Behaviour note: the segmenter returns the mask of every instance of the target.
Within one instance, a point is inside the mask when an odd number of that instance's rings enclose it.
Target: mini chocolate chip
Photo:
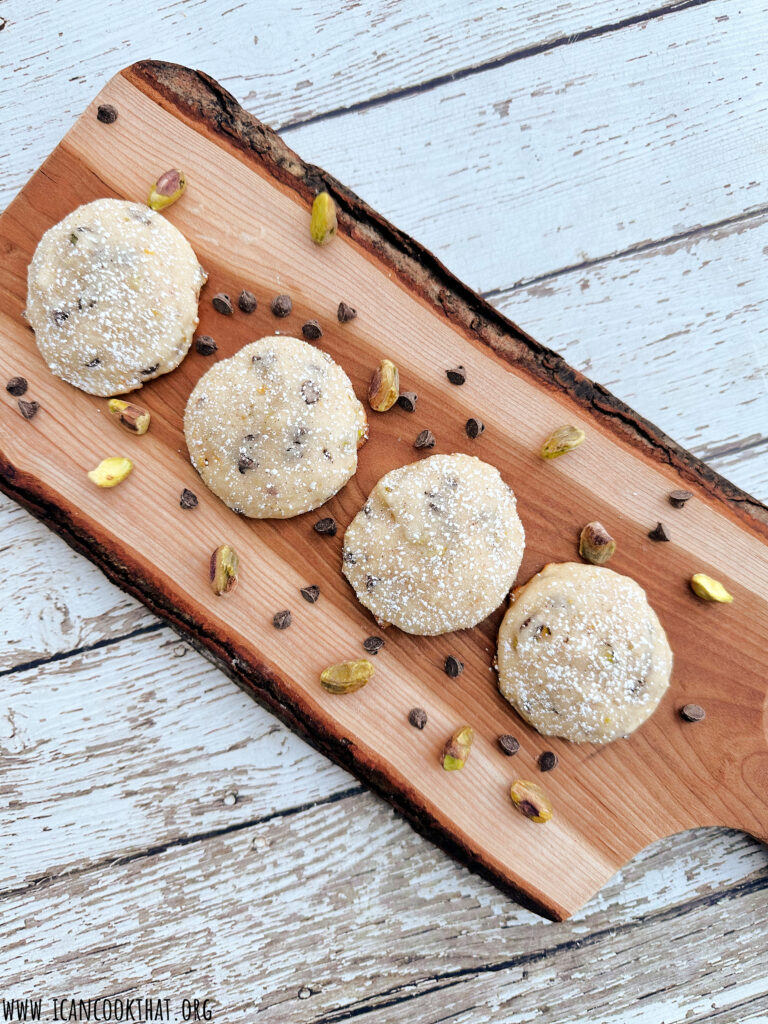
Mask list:
[[[140,371],[142,375],[147,376],[152,374],[156,372],[159,367],[159,363],[158,363],[151,366]]]
[[[301,326],[302,334],[305,339],[309,341],[314,341],[320,339],[324,333],[318,321],[313,319],[308,321]]]
[[[357,311],[346,303],[342,301],[338,305],[337,316],[339,323],[345,323],[354,319],[357,315]]]
[[[418,394],[411,392],[402,392],[397,399],[397,403],[399,407],[410,413],[414,412],[415,410]]]
[[[556,754],[551,751],[544,751],[539,756],[537,760],[538,766],[541,772],[547,772],[553,770],[557,765],[559,760]]]
[[[380,578],[372,575],[367,575],[366,580],[366,590],[369,591],[373,590],[380,581]]]
[[[254,294],[247,290],[242,290],[237,300],[238,308],[243,312],[247,314],[253,313],[257,307],[257,300]]]
[[[414,443],[414,448],[421,449],[433,448],[437,442],[431,430],[425,429],[418,434]]]
[[[476,418],[471,418],[466,421],[465,428],[465,432],[470,439],[475,439],[484,432],[485,427],[482,421]]]
[[[30,420],[36,415],[40,407],[39,403],[36,401],[27,401],[23,399],[19,399],[17,404],[22,415],[25,419]]]
[[[371,635],[363,641],[363,646],[367,653],[375,656],[383,647],[385,645],[385,641],[382,637]]]
[[[195,508],[198,506],[198,498],[191,490],[184,488],[181,493],[180,500],[180,507],[187,510]]]
[[[279,630],[283,630],[291,626],[292,620],[292,614],[288,609],[277,612],[273,617],[273,626]]]
[[[693,496],[692,492],[685,490],[674,490],[667,496],[671,505],[676,508],[682,508]]]
[[[238,461],[238,469],[241,474],[245,474],[248,470],[252,469],[258,465],[255,460],[245,455],[241,455]]]
[[[351,550],[345,549],[343,553],[343,560],[344,564],[352,565],[356,564],[357,559],[355,554]]]
[[[444,668],[445,673],[451,678],[456,678],[464,671],[465,665],[461,660],[452,655],[445,657]]]
[[[658,522],[656,527],[647,534],[651,540],[658,542],[668,542],[670,538],[664,526],[661,522]]]
[[[68,311],[60,310],[54,310],[51,314],[52,319],[56,326],[60,326],[68,319],[69,315]]]
[[[292,301],[289,295],[285,294],[279,294],[271,301],[271,311],[275,317],[286,318],[292,311]]]
[[[28,388],[28,383],[26,379],[20,376],[10,378],[6,385],[6,391],[15,397],[19,397],[25,394]]]
[[[108,124],[114,123],[118,117],[118,111],[112,104],[100,104],[97,109],[97,118],[101,123]]]
[[[233,316],[233,306],[229,295],[225,293],[218,293],[212,297],[211,301],[213,308],[219,313],[226,316]]]
[[[211,337],[207,335],[198,335],[195,340],[195,347],[197,352],[204,356],[208,356],[212,355],[216,352],[218,347],[216,341]]]
[[[101,361],[99,357],[94,357],[92,360],[85,364],[87,368],[94,368],[99,365],[100,365]]]
[[[706,716],[704,709],[700,706],[696,704],[687,704],[680,709],[680,715],[686,722],[698,722],[704,720]]]
[[[316,603],[320,595],[320,588],[316,585],[310,585],[300,589],[300,592],[303,598],[309,603]]]
[[[308,405],[316,403],[321,396],[321,389],[316,383],[310,380],[305,380],[301,386],[301,393],[304,400]]]
[[[414,708],[409,712],[408,719],[411,726],[422,731],[427,723],[427,714],[423,708]]]
[[[466,380],[466,372],[463,366],[459,366],[455,368],[447,370],[446,375],[451,384],[459,386],[464,384]]]
[[[326,517],[317,521],[314,525],[314,529],[318,534],[330,536],[335,536],[337,532],[337,525],[335,521],[332,517]]]
[[[507,756],[513,756],[519,751],[520,745],[518,740],[513,736],[509,734],[504,734],[498,737],[498,743],[503,753]]]

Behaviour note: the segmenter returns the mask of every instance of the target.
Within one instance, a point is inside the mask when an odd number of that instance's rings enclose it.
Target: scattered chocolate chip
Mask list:
[[[19,397],[25,394],[28,388],[28,383],[26,379],[20,376],[10,378],[6,385],[6,391],[15,397]]]
[[[684,490],[674,490],[667,496],[671,505],[676,508],[682,508],[693,496],[692,492]]]
[[[363,641],[363,648],[370,654],[375,656],[382,649],[385,644],[385,640],[381,637],[377,636],[370,636]]]
[[[51,314],[52,319],[56,326],[61,326],[69,317],[69,312],[62,310],[54,310]]]
[[[465,665],[461,660],[452,655],[445,657],[444,668],[445,673],[451,678],[456,678],[464,671]]]
[[[380,578],[372,575],[367,575],[366,580],[366,590],[369,591],[373,590],[380,581]]]
[[[343,555],[343,560],[344,564],[352,565],[356,564],[357,559],[355,554],[350,550],[344,550]]]
[[[539,756],[537,760],[538,766],[541,772],[547,772],[553,770],[557,765],[559,760],[556,754],[551,751],[544,751]]]
[[[316,403],[321,396],[321,389],[316,383],[310,380],[305,380],[301,386],[301,393],[304,400],[308,405]]]
[[[670,538],[664,526],[661,522],[658,522],[656,527],[648,533],[650,539],[657,542],[668,542]]]
[[[159,363],[158,363],[151,366],[140,371],[142,375],[147,376],[152,374],[156,372],[159,367]]]
[[[704,720],[706,716],[704,709],[700,706],[696,704],[687,704],[680,709],[680,715],[686,722],[698,722]]]
[[[414,412],[415,410],[418,394],[411,392],[402,392],[397,399],[397,405],[401,408],[410,413]]]
[[[335,520],[331,517],[326,517],[317,521],[314,525],[314,529],[318,534],[330,536],[335,536],[337,532],[337,525]]]
[[[342,301],[338,305],[337,316],[339,323],[345,323],[354,319],[357,315],[357,311],[346,303]]]
[[[253,459],[245,455],[240,455],[238,462],[238,469],[241,474],[243,474],[257,466],[257,462]]]
[[[180,500],[180,507],[183,509],[192,509],[198,507],[198,498],[191,490],[184,488],[181,493]]]
[[[19,399],[17,404],[22,415],[25,419],[30,420],[36,415],[40,407],[38,401],[27,401],[23,399]]]
[[[289,295],[285,294],[279,294],[271,301],[271,311],[275,317],[286,318],[292,311],[292,301]]]
[[[427,715],[423,708],[414,708],[409,712],[408,719],[411,726],[422,731],[427,723]]]
[[[323,334],[322,328],[317,320],[310,320],[303,324],[301,328],[303,337],[308,341],[315,341],[321,338]]]
[[[101,361],[99,357],[95,357],[84,365],[88,368],[94,368],[99,365],[100,365]]]
[[[311,585],[303,588],[302,587],[300,592],[303,598],[309,603],[316,603],[320,595],[320,588],[316,585]]]
[[[211,301],[213,308],[219,313],[226,316],[233,316],[233,306],[229,295],[224,293],[218,293],[212,297]]]
[[[112,104],[100,104],[97,109],[97,118],[99,122],[106,124],[112,124],[118,119],[118,111]]]
[[[242,290],[237,300],[238,308],[243,312],[247,314],[253,313],[257,308],[257,300],[255,296],[252,292],[246,290]]]
[[[465,428],[465,432],[470,439],[475,439],[484,432],[485,427],[482,421],[476,418],[471,418],[466,421]]]
[[[513,756],[519,751],[520,745],[518,740],[513,736],[509,734],[505,734],[498,737],[498,744],[503,753],[507,756]]]
[[[458,366],[457,368],[446,370],[446,375],[449,381],[454,385],[459,386],[464,384],[466,380],[466,372],[463,366]]]
[[[435,437],[431,431],[426,429],[419,433],[414,443],[414,448],[421,449],[433,448],[436,443]]]
[[[197,352],[204,356],[208,356],[212,355],[216,352],[218,347],[217,344],[213,338],[207,335],[198,335],[195,340],[195,347]]]
[[[276,629],[281,630],[287,629],[292,624],[292,614],[288,609],[277,612],[273,617],[273,625]]]

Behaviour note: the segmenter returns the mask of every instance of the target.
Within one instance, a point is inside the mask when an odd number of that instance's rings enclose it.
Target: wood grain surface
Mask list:
[[[696,824],[725,824],[767,834],[760,782],[768,754],[765,749],[761,650],[768,628],[761,587],[767,568],[764,510],[676,447],[658,431],[502,320],[436,263],[336,183],[301,162],[209,79],[173,66],[145,62],[113,80],[99,98],[122,112],[115,126],[98,123],[93,104],[1,220],[8,255],[6,325],[3,371],[28,376],[44,407],[29,428],[12,434],[13,402],[6,402],[2,484],[125,586],[223,661],[245,687],[385,794],[423,831],[543,912],[561,918],[579,907],[622,863],[654,839]],[[99,460],[119,427],[104,422],[103,405],[44,374],[31,336],[18,322],[25,268],[41,231],[79,203],[105,192],[137,198],[162,166],[189,167],[190,192],[169,216],[190,239],[210,274],[207,295],[249,285],[263,298],[258,314],[224,321],[203,298],[201,330],[217,337],[223,357],[255,335],[271,332],[268,295],[288,289],[298,319],[319,314],[325,325],[324,347],[343,363],[360,393],[385,350],[420,394],[418,416],[434,428],[442,450],[468,449],[462,425],[474,410],[489,427],[481,445],[469,444],[516,482],[528,538],[522,580],[547,561],[571,558],[580,523],[598,517],[622,538],[615,566],[640,578],[666,625],[677,656],[675,685],[657,717],[630,741],[599,750],[543,740],[514,720],[495,692],[489,666],[499,616],[459,636],[426,640],[393,633],[377,665],[377,684],[344,701],[321,694],[316,679],[323,665],[350,655],[371,628],[337,573],[339,539],[322,541],[310,530],[317,513],[285,523],[246,523],[210,500],[191,515],[177,508],[180,489],[197,486],[183,457],[180,421],[186,394],[206,365],[201,356],[144,389],[142,399],[153,412],[153,429],[135,450],[136,470],[117,493],[82,488],[86,466]],[[546,746],[559,750],[563,764],[550,785],[558,813],[544,832],[512,813],[506,794],[512,775],[494,737],[512,727],[526,736],[514,773],[534,771],[535,756]],[[400,411],[375,419],[357,478],[328,505],[341,524],[348,522],[379,475],[413,457],[411,416]],[[754,634],[733,652],[740,687],[729,695],[724,669],[705,671],[717,646],[733,650],[734,609],[702,610],[685,585],[689,575],[705,568],[726,582],[754,624]],[[307,237],[307,206],[321,182],[332,188],[342,208],[342,236],[330,250],[316,250]],[[680,478],[665,463],[690,479],[699,499],[681,521],[680,539],[654,551],[646,530],[669,509],[665,494]],[[209,551],[226,536],[241,554],[244,569],[236,597],[222,601],[210,594],[203,571]],[[589,423],[590,443],[562,464],[544,464],[535,452],[552,427],[575,417]],[[437,756],[446,736],[467,719],[479,732],[471,767],[458,779],[440,773]],[[718,713],[695,730],[682,724],[674,709],[694,696]],[[467,679],[447,688],[438,668],[448,648],[468,663]],[[298,588],[310,581],[322,581],[323,602],[308,611],[295,607]],[[431,727],[423,736],[405,728],[406,711],[415,704],[428,706]],[[361,312],[352,325],[333,324],[332,313],[344,294]],[[280,607],[295,608],[290,643],[269,621]],[[469,380],[459,393],[445,379],[446,367],[465,365]],[[230,196],[244,200],[236,227],[227,222]],[[71,446],[71,420],[78,424],[78,447]],[[755,798],[736,806],[743,785]]]
[[[25,724],[60,747],[37,791],[48,790],[50,818],[41,824],[26,772],[14,770],[14,793],[0,799],[3,856],[23,860],[24,876],[56,880],[58,917],[38,913],[40,890],[34,886],[3,904],[1,995],[33,995],[55,978],[87,996],[121,989],[175,995],[198,983],[215,1002],[214,1019],[251,1021],[275,1004],[278,1019],[307,1023],[329,1018],[485,1024],[503,1019],[543,1022],[761,1022],[768,1017],[765,971],[765,849],[741,833],[704,830],[663,840],[618,874],[583,911],[556,927],[536,920],[389,816],[373,819],[357,810],[362,795],[341,796],[345,837],[329,850],[301,807],[316,799],[312,773],[328,769],[330,797],[355,781],[294,738],[291,757],[274,758],[274,747],[251,745],[247,765],[229,767],[226,733],[244,719],[258,736],[269,717],[187,650],[188,683],[144,744],[132,742],[131,787],[120,782],[126,763],[109,725],[96,736],[93,723],[137,714],[164,695],[169,662],[139,634],[156,619],[16,505],[0,494],[0,765],[11,765],[5,739]],[[373,0],[351,5],[273,2],[269,7],[186,0],[160,9],[144,0],[128,6],[116,0],[5,0],[0,6],[0,207],[6,205],[106,81],[124,64],[151,54],[206,69],[302,152],[372,199],[370,161],[354,140],[374,122],[381,149],[401,154],[380,164],[374,176],[377,209],[439,253],[517,321],[756,497],[768,500],[767,390],[741,405],[741,396],[768,370],[760,209],[768,205],[763,174],[743,194],[744,208],[724,225],[699,207],[693,186],[655,232],[646,220],[655,200],[641,176],[627,183],[623,221],[636,233],[622,246],[599,252],[583,219],[569,249],[553,234],[533,253],[538,267],[511,266],[508,241],[518,233],[515,203],[499,201],[537,98],[519,92],[489,176],[483,121],[485,80],[501,60],[514,76],[551,47],[543,84],[556,98],[572,79],[599,75],[611,97],[629,61],[649,84],[618,105],[601,100],[570,105],[573,135],[599,136],[601,160],[617,164],[651,140],[646,108],[673,96],[677,115],[685,89],[711,97],[698,125],[699,188],[728,192],[738,147],[752,144],[754,129],[726,138],[743,117],[740,103],[726,105],[735,66],[748,76],[762,2],[734,8],[724,0],[653,5],[486,3],[434,5]],[[259,828],[257,857],[215,862],[220,896],[200,906],[161,862],[176,909],[161,942],[150,923],[158,920],[158,871],[140,872],[161,837],[206,863],[206,851],[249,819],[250,802],[273,790],[279,810]],[[456,231],[431,197],[449,169],[472,184],[474,167],[496,215],[488,238]],[[375,885],[376,868],[355,885],[344,852],[362,847],[372,823],[390,841],[400,889]],[[238,877],[248,879],[260,918],[246,934],[208,925]],[[443,145],[441,78],[454,78],[453,92],[475,96],[460,108],[469,144]],[[57,681],[70,706],[65,718],[34,724],[45,705],[28,700],[38,671]],[[121,869],[122,833],[87,813],[86,780],[94,798],[103,784],[134,852]],[[602,199],[573,149],[557,153],[564,175],[578,182],[578,203],[596,207]],[[96,781],[82,752],[91,743],[115,754]],[[550,217],[548,192],[532,190],[530,222],[547,226]],[[506,254],[489,280],[474,270],[488,247]],[[112,942],[114,917],[143,920],[127,941]],[[445,941],[444,925],[456,900],[461,908],[461,940]],[[253,965],[240,984],[229,981],[233,947]],[[179,711],[211,756],[210,766],[181,735]],[[74,914],[59,957],[48,955],[68,906]],[[476,929],[485,936],[487,969],[480,968],[468,941]],[[180,745],[190,747],[166,779],[156,765]],[[160,829],[140,827],[162,791],[165,795]],[[116,658],[131,669],[130,701],[110,666]],[[195,962],[185,955],[187,937],[205,933],[205,949]],[[408,957],[412,971],[395,994],[387,978]],[[301,138],[304,119],[326,119],[326,129]],[[211,809],[204,831],[193,827],[198,804]],[[425,214],[410,224],[414,194],[422,195]],[[656,148],[663,164],[676,146],[672,136]],[[97,868],[89,854],[95,836],[105,857]],[[329,150],[338,131],[350,141],[331,158]],[[420,93],[437,100],[412,107],[403,101]],[[651,46],[644,43],[652,21],[663,27]],[[293,820],[288,842],[279,842],[279,824]],[[122,985],[143,964],[138,989]],[[106,962],[95,983],[93,949]],[[300,873],[292,873],[297,847],[305,851]],[[18,887],[8,872],[0,897]],[[58,858],[54,833],[68,836]],[[386,821],[410,841],[400,846]],[[30,774],[37,745],[27,745]]]

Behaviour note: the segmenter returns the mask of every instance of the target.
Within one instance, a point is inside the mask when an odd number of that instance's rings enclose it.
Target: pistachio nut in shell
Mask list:
[[[368,391],[369,404],[374,411],[385,412],[392,408],[397,401],[399,394],[399,372],[397,367],[390,359],[383,359],[372,375]]]
[[[231,591],[237,583],[239,567],[239,558],[230,544],[223,544],[216,548],[211,555],[209,569],[209,579],[214,593],[221,596]]]
[[[594,565],[603,565],[614,555],[616,548],[616,542],[608,533],[600,522],[594,521],[586,525],[580,533],[579,553],[582,558]]]

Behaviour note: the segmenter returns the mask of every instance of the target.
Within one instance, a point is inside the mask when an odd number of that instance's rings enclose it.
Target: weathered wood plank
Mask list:
[[[465,282],[481,290],[508,287],[516,282],[765,207],[768,202],[762,130],[768,108],[761,55],[764,15],[760,4],[744,5],[737,18],[727,0],[715,0],[678,18],[662,19],[545,53],[360,113],[283,132],[289,143],[307,161],[318,163],[363,196],[372,206],[433,251]]]
[[[492,296],[494,304],[541,341],[562,353],[572,365],[599,381],[725,475],[737,475],[739,484],[760,498],[768,495],[768,301],[762,286],[764,255],[768,248],[768,215],[762,215],[698,236],[682,239],[644,252],[573,271]]]
[[[20,888],[41,877],[58,874],[248,822],[288,808],[323,799],[357,785],[349,775],[316,752],[241,692],[220,672],[165,627],[162,632],[138,636],[117,644],[3,678],[0,696],[0,890]]]
[[[182,60],[189,66],[199,67],[226,85],[259,118],[277,127],[420,85],[424,82],[567,39],[640,16],[657,6],[650,0],[570,0],[550,6],[531,0],[520,0],[501,6],[493,0],[473,0],[473,5],[410,3],[405,0],[369,0],[363,3],[298,5],[282,0],[268,4],[176,3],[160,7],[144,3],[126,5],[120,0],[59,0],[55,5],[38,0],[6,6],[0,58],[0,102],[6,146],[0,154],[0,209],[6,205],[106,81],[123,66],[148,57]],[[687,6],[674,1],[667,7]]]
[[[477,1024],[540,1021],[550,1024],[595,1021],[675,1024],[715,1007],[732,1012],[739,1002],[765,1000],[768,989],[760,934],[768,872],[765,849],[734,833],[702,831],[660,842],[629,865],[575,919],[560,925],[544,924],[420,840],[390,809],[368,793],[241,830],[38,886],[32,911],[28,894],[7,894],[0,899],[7,938],[4,965],[5,991],[20,995],[32,991],[139,994],[150,977],[170,994],[196,994],[214,999],[217,1019],[260,1019],[288,1024],[356,1019],[383,1024],[417,1019],[422,1024],[449,1020]]]

